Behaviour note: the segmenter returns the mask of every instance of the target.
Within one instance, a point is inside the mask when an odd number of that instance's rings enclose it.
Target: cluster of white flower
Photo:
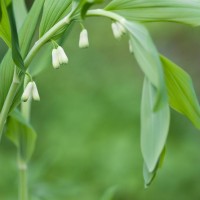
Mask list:
[[[68,58],[63,49],[61,46],[58,46],[57,49],[53,49],[52,52],[52,64],[55,69],[57,69],[61,66],[60,65],[65,63],[66,65],[68,62]]]
[[[36,84],[34,81],[30,81],[25,88],[21,98],[23,102],[24,101],[25,102],[32,98],[37,101],[41,100],[40,99],[40,98]]]
[[[122,35],[126,33],[126,30],[123,25],[119,22],[113,22],[111,25],[111,26],[113,33],[113,34],[116,39],[120,39],[122,36]]]
[[[64,50],[61,46],[57,46],[59,47],[53,49],[52,52],[52,64],[54,69],[58,69],[62,64],[67,64],[69,61],[67,56]],[[32,98],[37,101],[41,100],[40,99],[36,84],[34,83],[36,82],[33,81],[29,82],[24,90],[21,100],[25,102],[29,99]],[[111,25],[114,37],[119,40],[122,36],[122,35],[126,33],[126,30],[123,25],[119,22],[113,22]],[[81,48],[85,48],[89,47],[88,31],[84,28],[80,33],[79,42],[79,47]],[[129,42],[129,49],[132,54],[133,51],[132,46],[130,40]]]

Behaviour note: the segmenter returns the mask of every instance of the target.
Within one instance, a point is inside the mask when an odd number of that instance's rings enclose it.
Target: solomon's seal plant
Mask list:
[[[104,0],[35,0],[29,12],[27,10],[25,6],[24,0],[0,0],[0,36],[7,45],[9,49],[0,64],[0,138],[4,132],[17,148],[17,155],[20,181],[19,198],[22,200],[28,200],[27,178],[26,174],[28,161],[30,160],[34,147],[36,137],[36,133],[30,123],[30,107],[32,100],[40,100],[38,89],[34,81],[43,66],[38,58],[37,64],[32,65],[32,60],[42,48],[48,54],[52,54],[52,65],[56,70],[60,65],[68,63],[68,58],[62,46],[62,40],[68,37],[65,31],[73,28],[72,23],[80,23],[82,27],[79,42],[79,48],[89,47],[88,30],[83,26],[85,18],[96,16],[109,18],[111,23],[111,28],[116,39],[120,39],[124,34],[128,35],[127,47],[134,56],[142,70],[144,74],[144,79],[141,104],[141,149],[144,161],[143,170],[145,185],[148,186],[156,175],[159,165],[162,160],[164,155],[170,120],[170,108],[184,115],[200,130],[200,107],[193,87],[191,78],[185,71],[163,55],[159,54],[145,26],[146,22],[168,22],[168,21],[196,26],[200,25],[200,0],[110,0],[104,8],[92,9],[93,4],[100,5]],[[39,25],[39,35],[36,36],[38,23]]]

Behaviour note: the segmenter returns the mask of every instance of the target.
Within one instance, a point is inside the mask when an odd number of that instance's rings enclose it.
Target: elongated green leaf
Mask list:
[[[13,0],[5,0],[6,6],[8,6],[11,2]]]
[[[153,172],[149,172],[149,171],[145,162],[143,164],[143,174],[145,186],[145,188],[149,188],[148,187],[152,182],[156,176],[157,172],[159,169],[160,167],[161,169],[164,160],[165,154],[165,148],[164,148],[159,158],[159,160]]]
[[[34,130],[30,124],[25,120],[19,111],[15,110],[15,111],[11,113],[11,114],[8,118],[6,135],[16,146],[19,150],[20,154],[20,156],[25,162],[29,161],[30,157],[31,157],[35,146],[36,134]]]
[[[22,57],[24,58],[27,54],[31,44],[32,38],[34,34],[37,23],[43,6],[44,0],[36,0],[33,5],[21,29],[20,28],[19,39],[19,43],[21,50]],[[1,110],[5,99],[12,81],[13,75],[14,64],[12,60],[12,57],[11,50],[9,50],[3,60],[0,66],[0,110]],[[20,94],[17,94],[12,107],[16,106],[20,101]]]
[[[0,36],[10,48],[11,46],[11,34],[9,20],[8,16],[7,11],[6,5],[4,0],[0,0]]]
[[[188,74],[182,69],[172,62],[166,58],[162,56],[161,55],[161,60],[163,64],[168,93],[169,97],[170,106],[175,110],[181,113],[190,119],[193,124],[199,129],[200,129],[200,108],[199,103],[196,96],[192,82],[192,80]]]
[[[143,166],[143,173],[145,188],[146,188],[151,184],[154,179],[156,175],[156,168],[153,172],[149,172],[149,171],[144,161]]]
[[[11,28],[12,44],[12,57],[14,62],[16,66],[20,68],[21,70],[25,72],[25,68],[23,60],[20,52],[18,36],[16,24],[14,16],[12,4],[11,4],[8,9],[9,11],[9,17]]]
[[[17,27],[17,30],[21,30],[20,29],[27,16],[27,9],[25,3],[25,1],[23,0],[15,0],[11,1],[13,2],[13,7],[15,18],[16,23]]]
[[[192,25],[196,26],[200,25],[200,1],[196,0],[113,0],[106,8],[107,10],[111,10],[125,17],[126,19],[136,21],[142,22],[169,21],[183,23]]]
[[[169,108],[168,103],[165,103],[159,110],[153,111],[153,104],[155,100],[156,96],[156,92],[155,88],[147,78],[145,78],[143,89],[142,97],[141,110],[141,144],[142,154],[147,167],[149,172],[153,172],[158,162],[165,145],[168,133],[169,126],[170,120],[170,112]]]
[[[40,24],[40,28],[39,33],[40,31],[40,37],[43,35],[54,25],[63,17],[68,13],[69,13],[71,7],[70,6],[72,0],[56,0],[58,1],[52,0],[45,0],[43,12],[42,19]],[[62,33],[65,29],[64,29],[60,32]],[[67,25],[66,26],[67,28]]]
[[[147,30],[141,25],[137,23],[127,21],[123,24],[129,32],[130,38],[130,43],[132,46],[133,51],[137,61],[145,74],[146,78],[147,77],[157,90],[157,97],[155,100],[155,108],[157,108],[167,101],[166,95],[166,91],[164,78],[162,66],[156,47],[155,47]]]

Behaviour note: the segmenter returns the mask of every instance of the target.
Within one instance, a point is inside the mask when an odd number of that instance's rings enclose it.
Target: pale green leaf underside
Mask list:
[[[177,22],[184,23],[196,26],[200,25],[200,1],[196,0],[114,0],[105,9],[110,10],[115,12],[125,17],[126,19],[135,21],[144,22],[167,21]]]
[[[145,163],[144,161],[143,166],[143,175],[145,186],[146,189],[151,183],[155,177],[156,176],[156,172],[155,171],[151,172],[150,173]]]
[[[145,162],[143,164],[143,175],[145,184],[145,188],[146,188],[151,184],[155,177],[159,168],[161,168],[164,161],[165,153],[166,150],[164,146],[164,148],[163,151],[162,151],[156,166],[154,170],[155,171],[149,172],[149,171]]]
[[[155,108],[160,106],[167,101],[165,84],[162,65],[159,56],[158,52],[148,32],[145,28],[145,27],[140,24],[132,22],[126,21],[124,24],[127,30],[129,31],[130,41],[136,59],[139,64],[145,75],[150,81],[153,84],[157,91],[157,97],[154,102]]]
[[[161,55],[161,59],[164,69],[165,76],[168,93],[170,106],[175,110],[181,113],[190,119],[193,124],[199,129],[200,129],[200,108],[199,103],[196,96],[192,82],[192,80],[188,74],[182,69],[172,62],[166,58],[162,56]]]
[[[156,96],[156,91],[154,87],[147,78],[145,78],[144,83],[142,96],[141,111],[141,144],[142,154],[147,167],[149,172],[153,172],[159,160],[159,158],[164,148],[166,141],[168,133],[169,126],[170,120],[170,112],[169,107],[167,101],[159,110],[153,111],[153,106]]]

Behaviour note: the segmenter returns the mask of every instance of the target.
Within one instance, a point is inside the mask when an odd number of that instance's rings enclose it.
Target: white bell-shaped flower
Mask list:
[[[61,46],[58,46],[57,51],[57,53],[60,65],[61,64],[65,64],[63,63],[67,64],[68,62],[68,58],[64,50]]]
[[[28,99],[32,98],[32,92],[33,86],[33,82],[29,82],[25,88],[21,98],[21,100],[25,102],[29,100]]]
[[[118,22],[113,22],[111,25],[114,37],[117,39],[120,39],[125,32],[126,34],[126,30],[122,24]]]
[[[57,69],[61,66],[60,65],[65,63],[66,65],[68,62],[68,58],[65,52],[61,46],[57,46],[59,47],[57,49],[53,49],[52,52],[52,64],[55,69]]]
[[[35,82],[33,80],[32,84],[33,82],[32,92],[32,96],[35,101],[40,101],[40,98],[38,90]]]
[[[23,91],[22,98],[21,96],[22,101],[26,102],[27,101],[31,98],[32,98],[36,101],[39,101],[40,99],[40,98],[36,84],[34,81],[30,81],[25,88],[24,93]]]
[[[117,39],[120,39],[121,37],[122,36],[117,24],[116,24],[114,21],[111,25],[114,37]]]
[[[52,64],[55,69],[58,69],[60,67],[59,58],[57,53],[57,49],[53,49],[52,52]]]
[[[116,22],[116,23],[118,27],[121,32],[122,35],[126,33],[126,29],[125,28],[120,22]]]
[[[79,43],[79,47],[81,48],[85,48],[89,47],[89,44],[88,33],[86,29],[83,29],[80,34]]]

